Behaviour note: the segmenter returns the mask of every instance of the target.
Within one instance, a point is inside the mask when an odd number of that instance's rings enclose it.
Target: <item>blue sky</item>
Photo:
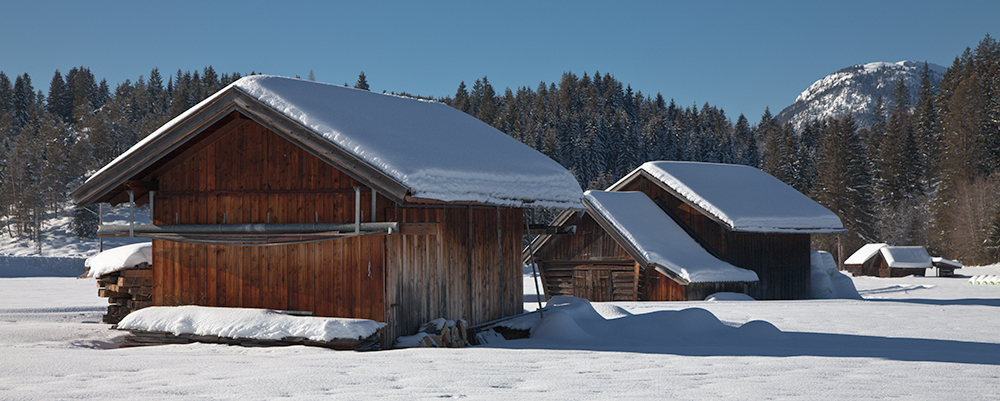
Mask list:
[[[866,62],[912,60],[927,61],[948,67],[966,47],[974,47],[985,35],[1000,36],[1000,1],[867,1],[827,2],[805,1],[686,1],[579,1],[405,1],[393,2],[285,1],[281,2],[227,1],[26,1],[5,4],[0,33],[0,69],[11,77],[28,72],[36,88],[46,92],[53,73],[84,65],[112,86],[158,69],[166,76],[211,65],[219,72],[251,72],[306,77],[311,69],[319,82],[353,83],[364,70],[373,89],[431,96],[453,95],[460,81],[470,84],[486,75],[497,90],[557,82],[564,71],[609,73],[647,95],[659,93],[683,106],[707,103],[723,108],[732,119],[742,113],[755,123],[768,105],[775,115],[814,81],[845,67]]]

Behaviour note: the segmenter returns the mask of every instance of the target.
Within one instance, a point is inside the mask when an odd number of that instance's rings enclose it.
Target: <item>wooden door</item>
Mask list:
[[[578,266],[574,270],[574,296],[587,299],[592,302],[605,302],[613,300],[613,281],[610,269],[593,266]]]

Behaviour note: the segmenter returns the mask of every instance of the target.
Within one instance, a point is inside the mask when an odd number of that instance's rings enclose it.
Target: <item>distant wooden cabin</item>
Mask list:
[[[642,192],[708,253],[733,266],[755,272],[759,280],[752,284],[718,284],[717,290],[745,292],[757,299],[805,299],[810,297],[810,234],[843,232],[843,226],[836,215],[780,181],[758,169],[746,166],[704,163],[659,161],[645,163],[610,187],[608,191],[618,192],[631,191]],[[579,293],[574,284],[580,276],[596,275],[624,285],[631,273],[640,299],[663,299],[698,299],[709,290],[684,295],[675,284],[685,284],[667,276],[636,271],[634,257],[599,226],[592,215],[563,213],[552,223],[558,226],[577,225],[577,238],[567,235],[549,235],[538,238],[533,249],[549,296],[569,291]],[[664,288],[670,295],[660,298],[651,296],[652,288]],[[660,285],[650,285],[650,279],[655,280]]]
[[[521,210],[526,206],[579,207],[580,188],[570,173],[550,159],[476,119],[446,105],[294,79],[253,75],[239,80],[160,128],[108,165],[72,193],[76,203],[149,204],[152,225],[103,227],[101,234],[145,236],[153,239],[153,305],[185,305],[263,308],[313,312],[316,316],[362,318],[388,323],[381,338],[386,346],[396,337],[415,333],[420,324],[436,318],[463,319],[475,324],[523,312],[520,253],[524,228]]]
[[[866,276],[887,277],[924,276],[927,269],[935,267],[931,258],[923,246],[891,246],[881,244],[866,244],[844,261],[844,269],[856,276]],[[950,267],[952,272],[954,267]]]
[[[717,258],[704,249],[644,194],[637,192],[586,191],[584,198],[587,213],[563,212],[553,223],[558,232],[576,232],[571,235],[549,235],[532,245],[538,247],[534,255],[527,255],[529,264],[533,258],[538,264],[548,296],[569,295],[596,301],[676,301],[701,300],[716,292],[735,292],[749,294],[758,278],[754,272],[736,267]]]

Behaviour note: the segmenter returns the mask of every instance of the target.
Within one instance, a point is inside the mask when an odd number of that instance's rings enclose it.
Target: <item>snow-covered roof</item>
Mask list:
[[[609,188],[615,191],[644,173],[656,180],[687,203],[703,211],[735,231],[771,233],[826,233],[843,231],[843,225],[835,214],[776,178],[756,168],[739,165],[690,162],[657,161],[645,163]]]
[[[639,192],[622,192],[588,191],[584,193],[584,202],[590,212],[599,215],[598,221],[603,220],[612,226],[627,242],[623,246],[632,248],[645,262],[667,270],[687,282],[746,282],[759,281],[755,272],[737,267],[714,257],[705,250],[643,193]]]
[[[938,264],[951,266],[957,268],[962,268],[964,267],[962,263],[957,261],[952,260],[941,257],[932,257],[931,259],[933,264]]]
[[[159,138],[218,100],[237,92],[235,102],[243,106],[247,98],[277,113],[320,138],[321,153],[337,152],[358,161],[382,176],[382,180],[400,186],[412,197],[450,202],[462,201],[509,206],[538,206],[582,209],[580,202],[582,192],[573,175],[553,160],[479,120],[442,103],[382,94],[298,79],[259,75],[242,78],[166,124],[96,173],[88,182],[121,164],[141,150],[156,144]],[[238,109],[242,114],[254,114],[245,106]],[[95,197],[90,195],[77,195],[73,197]]]
[[[887,264],[891,268],[932,268],[932,263],[931,258],[926,251],[924,247],[920,246],[884,246],[880,251]]]
[[[887,246],[887,244],[881,243],[877,243],[873,244],[867,244],[861,247],[844,261],[844,264],[851,265],[861,265],[875,255],[882,248]]]
[[[151,242],[141,242],[122,246],[110,249],[97,254],[86,259],[84,265],[88,270],[87,277],[99,277],[106,274],[128,268],[132,268],[142,263],[152,263],[152,246]]]

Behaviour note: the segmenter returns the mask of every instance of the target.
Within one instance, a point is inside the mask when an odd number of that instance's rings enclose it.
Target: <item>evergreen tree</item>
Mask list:
[[[821,204],[838,215],[849,231],[844,237],[844,250],[856,249],[867,243],[873,242],[877,239],[874,221],[874,208],[871,185],[872,177],[867,160],[868,156],[852,117],[848,114],[841,119],[834,119],[829,122],[817,153],[817,161],[816,200]],[[833,251],[831,242],[827,242],[820,247]]]
[[[362,90],[369,91],[370,87],[363,71],[361,71],[356,82],[353,87],[356,89],[360,89]]]

